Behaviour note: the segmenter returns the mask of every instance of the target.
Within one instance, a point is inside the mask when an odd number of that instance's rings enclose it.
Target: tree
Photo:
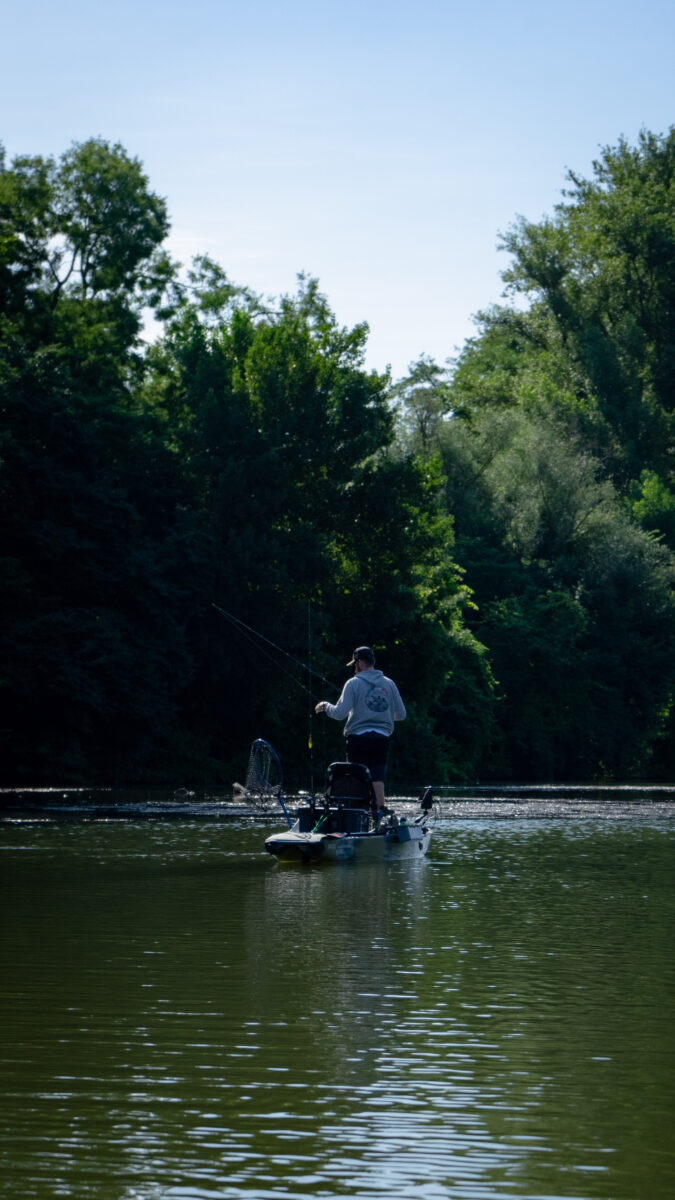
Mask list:
[[[406,447],[420,453],[425,458],[431,454],[437,435],[440,422],[449,416],[451,408],[449,373],[427,356],[422,356],[418,361],[410,366],[408,375],[394,385],[390,394],[396,399],[399,413],[399,436]]]
[[[504,777],[529,778],[621,777],[648,772],[653,750],[662,737],[672,701],[675,622],[672,555],[630,520],[627,506],[590,448],[589,425],[556,382],[555,357],[546,343],[529,336],[528,314],[518,314],[513,323],[494,314],[485,323],[485,340],[476,339],[461,358],[450,392],[457,395],[452,418],[437,427],[431,450],[440,458],[446,482],[447,511],[453,514],[456,532],[454,555],[471,585],[475,607],[467,611],[468,623],[479,644],[485,646],[500,698],[496,711],[500,733],[482,759],[482,770]],[[541,313],[535,313],[532,325],[541,328]],[[660,512],[667,507],[660,491]]]
[[[99,138],[73,145],[58,161],[19,155],[8,169],[3,151],[0,157],[0,270],[2,309],[19,318],[27,307],[29,315],[52,312],[63,299],[122,301],[128,306],[166,283],[167,260],[157,252],[169,229],[165,202],[151,191],[138,160],[130,159],[120,144],[113,147]]]
[[[484,525],[481,537],[458,542],[457,551],[474,584],[479,610],[476,635],[490,650],[492,666],[508,701],[503,716],[511,768],[517,776],[627,777],[648,770],[654,740],[670,707],[673,681],[670,666],[675,648],[674,564],[670,554],[629,521],[624,508],[597,461],[562,432],[556,421],[527,418],[522,413],[511,418],[515,427],[482,476],[493,516],[492,531]],[[480,576],[470,568],[493,542],[489,571]],[[511,571],[495,571],[496,550],[511,559]]]
[[[385,377],[363,369],[366,328],[341,329],[315,282],[301,277],[297,295],[282,297],[272,309],[245,292],[235,293],[219,278],[220,314],[205,305],[196,276],[197,290],[184,294],[174,308],[165,339],[154,349],[147,395],[158,411],[182,413],[179,445],[196,501],[204,511],[214,541],[213,594],[222,609],[235,613],[300,659],[306,656],[307,606],[311,604],[317,666],[331,674],[355,639],[374,643],[418,703],[411,725],[433,743],[439,706],[455,658],[484,700],[473,712],[489,725],[491,682],[479,649],[465,629],[462,616],[469,594],[451,557],[452,531],[441,510],[439,473],[410,456],[392,452],[393,421]],[[272,739],[282,736],[289,764],[306,780],[307,697],[240,639],[225,643],[219,623],[209,627],[200,653],[201,669],[191,694],[195,721],[231,757],[264,728]],[[405,755],[404,745],[397,761],[400,772],[421,770],[422,764]],[[449,748],[436,736],[436,764],[445,768]],[[454,770],[468,759],[463,747],[456,747]],[[333,758],[344,753],[339,737],[333,740]],[[427,656],[431,665],[421,677],[420,662]],[[342,683],[343,670],[336,671],[336,686]]]
[[[660,473],[669,487],[672,483],[672,416],[675,404],[675,133],[675,126],[664,137],[643,131],[635,148],[622,139],[615,148],[606,147],[593,165],[594,178],[588,180],[570,171],[565,201],[556,206],[554,218],[534,224],[523,219],[504,236],[504,245],[514,258],[504,277],[510,288],[542,302],[554,322],[570,364],[578,375],[578,390],[591,395],[614,438],[608,448],[615,479],[622,488],[645,468]]]
[[[164,203],[150,192],[139,166],[118,147],[95,141],[75,147],[58,161],[21,158],[0,172],[0,292],[2,299],[0,354],[0,404],[3,416],[0,476],[3,571],[3,756],[6,778],[33,782],[61,775],[70,781],[138,777],[157,769],[175,739],[179,691],[192,667],[183,631],[182,604],[199,576],[196,529],[184,509],[185,493],[160,421],[139,406],[136,389],[141,367],[137,344],[142,304],[165,270],[156,253],[167,226]]]

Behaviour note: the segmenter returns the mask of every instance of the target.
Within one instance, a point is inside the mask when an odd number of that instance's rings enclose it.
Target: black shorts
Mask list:
[[[361,763],[368,767],[373,782],[385,782],[390,739],[388,736],[373,733],[347,735],[347,760],[352,763]]]

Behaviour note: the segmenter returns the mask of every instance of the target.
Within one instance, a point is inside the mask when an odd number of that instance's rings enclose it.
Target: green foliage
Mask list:
[[[91,779],[92,759],[105,779],[142,775],[160,746],[165,751],[176,723],[177,697],[192,663],[182,632],[183,608],[199,569],[192,543],[195,529],[177,504],[181,491],[173,463],[150,420],[64,385],[57,357],[42,353],[14,363],[0,383],[0,405],[3,413],[0,528],[3,548],[12,565],[2,591],[3,690],[6,719],[3,750],[5,770],[26,781],[54,777],[62,768],[68,779]]]
[[[305,661],[311,627],[313,665],[340,689],[354,644],[373,643],[380,663],[398,682],[410,711],[392,759],[392,785],[482,777],[540,778],[619,777],[672,770],[675,669],[673,414],[675,395],[675,207],[673,201],[675,131],[604,150],[589,181],[570,174],[570,189],[550,220],[519,223],[504,239],[513,259],[505,280],[528,307],[488,309],[451,370],[423,356],[398,383],[364,368],[367,327],[341,328],[315,280],[301,276],[296,294],[265,302],[204,255],[181,273],[161,247],[168,228],[165,202],[152,192],[139,163],[98,138],[74,146],[58,160],[0,155],[0,625],[4,782],[228,781],[241,774],[251,739],[262,734],[281,747],[291,785],[306,786],[311,765],[306,742],[313,734],[315,770],[344,754],[340,727],[313,721],[307,676],[273,648]],[[162,336],[145,350],[140,339],[143,314],[150,307],[162,323]],[[263,644],[227,624],[212,602],[266,636]]]
[[[541,300],[553,320],[571,366],[579,375],[578,391],[590,394],[613,436],[611,467],[620,485],[647,467],[662,473],[672,471],[669,430],[675,397],[675,126],[663,137],[643,131],[635,148],[622,139],[615,148],[605,148],[594,166],[594,178],[588,181],[570,172],[566,201],[557,206],[555,218],[535,224],[522,220],[504,237],[504,245],[514,258],[504,278],[512,289]]]
[[[674,650],[673,556],[653,535],[675,545],[672,421],[675,388],[675,128],[663,138],[643,132],[635,148],[624,142],[603,150],[590,181],[569,173],[570,187],[553,218],[534,223],[521,219],[503,239],[513,261],[504,276],[509,290],[525,299],[528,309],[494,308],[479,315],[477,336],[467,342],[436,401],[453,419],[436,425],[424,452],[440,453],[447,482],[447,509],[455,516],[456,556],[473,588],[477,612],[470,625],[487,650],[501,694],[498,715],[502,750],[493,752],[491,771],[524,777],[622,776],[648,772],[654,748],[664,764],[672,703]],[[416,410],[404,415],[401,439],[405,444]],[[413,375],[399,386],[401,395],[413,394]],[[425,397],[426,411],[433,411],[433,397]]]
[[[656,472],[646,469],[641,472],[639,481],[634,481],[631,485],[628,493],[630,512],[641,527],[656,534],[663,535],[670,546],[675,546],[675,493],[669,489]]]
[[[427,457],[432,453],[442,421],[450,415],[452,405],[449,382],[449,373],[426,356],[422,356],[416,363],[411,365],[408,376],[396,383],[390,390],[391,397],[395,399],[399,416],[399,436],[406,447]]]
[[[116,297],[124,309],[138,294],[145,297],[167,281],[166,257],[155,253],[169,230],[165,202],[148,190],[148,182],[137,160],[130,159],[120,145],[112,147],[98,138],[74,146],[58,160],[22,156],[15,159],[9,169],[0,161],[0,293],[3,311],[33,323],[39,313],[46,322],[60,301],[108,300],[111,314],[118,310],[112,303]]]
[[[315,281],[301,278],[297,295],[281,298],[275,311],[262,308],[255,296],[228,292],[218,320],[204,316],[201,297],[185,294],[175,309],[164,339],[153,352],[146,393],[158,411],[182,414],[177,443],[194,495],[214,539],[213,588],[216,601],[302,660],[306,654],[308,601],[312,607],[320,669],[331,674],[358,640],[374,643],[409,695],[415,688],[418,716],[409,723],[397,760],[400,773],[423,769],[404,749],[417,728],[435,729],[437,702],[450,672],[468,593],[451,558],[452,529],[442,509],[441,481],[437,469],[390,450],[394,428],[385,377],[363,370],[366,328],[340,329]],[[218,742],[228,757],[262,730],[284,742],[286,761],[301,779],[306,766],[307,698],[237,638],[204,660],[194,690],[197,722],[214,754]],[[490,675],[480,664],[481,650],[468,635],[461,649],[463,663],[475,658],[475,690],[485,689],[485,720],[489,720]],[[321,731],[333,758],[344,756],[341,730]],[[438,739],[428,768],[445,763],[447,755]],[[430,655],[435,668],[420,682],[419,657]],[[342,686],[344,671],[337,670],[336,687]]]
[[[183,606],[201,571],[197,550],[199,527],[184,509],[185,491],[157,419],[139,408],[134,390],[140,367],[135,347],[148,280],[158,278],[154,253],[166,230],[165,205],[148,191],[142,171],[121,149],[96,141],[75,147],[59,161],[21,158],[0,173],[2,336],[0,343],[0,450],[1,542],[7,568],[1,588],[3,664],[3,756],[6,778],[25,781],[139,778],[155,770],[158,756],[167,751],[178,722],[178,696],[193,666],[183,631]]]
[[[672,554],[620,515],[608,520],[603,536],[594,541],[584,580],[584,603],[592,619],[585,645],[590,693],[594,698],[596,715],[592,730],[597,760],[606,775],[616,778],[649,773],[652,754],[671,710],[675,656],[675,565]]]

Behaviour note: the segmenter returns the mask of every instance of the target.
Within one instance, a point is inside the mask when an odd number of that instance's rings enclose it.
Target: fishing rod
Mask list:
[[[311,601],[307,599],[307,631],[308,653],[308,742],[310,773],[310,792],[314,794],[314,758],[313,735],[314,697],[312,686],[312,634],[311,611]]]
[[[307,671],[310,681],[312,676],[318,679],[334,692],[339,693],[340,689],[318,672],[310,665],[296,658],[264,635],[247,624],[214,602],[212,602],[212,607],[231,623],[238,632],[254,645],[257,650],[264,655],[276,666],[285,673],[300,687],[312,697],[313,693],[311,687],[304,683],[284,665],[280,663],[258,643],[263,642],[287,658],[303,671]]]

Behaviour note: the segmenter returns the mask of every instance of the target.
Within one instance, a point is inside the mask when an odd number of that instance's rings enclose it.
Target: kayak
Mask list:
[[[387,861],[418,858],[425,856],[430,845],[433,801],[432,788],[426,787],[419,796],[419,811],[411,820],[388,807],[378,813],[369,771],[363,764],[333,763],[328,767],[326,788],[322,798],[311,797],[300,805],[289,828],[268,837],[265,842],[266,849],[282,863],[296,863],[377,860]]]

